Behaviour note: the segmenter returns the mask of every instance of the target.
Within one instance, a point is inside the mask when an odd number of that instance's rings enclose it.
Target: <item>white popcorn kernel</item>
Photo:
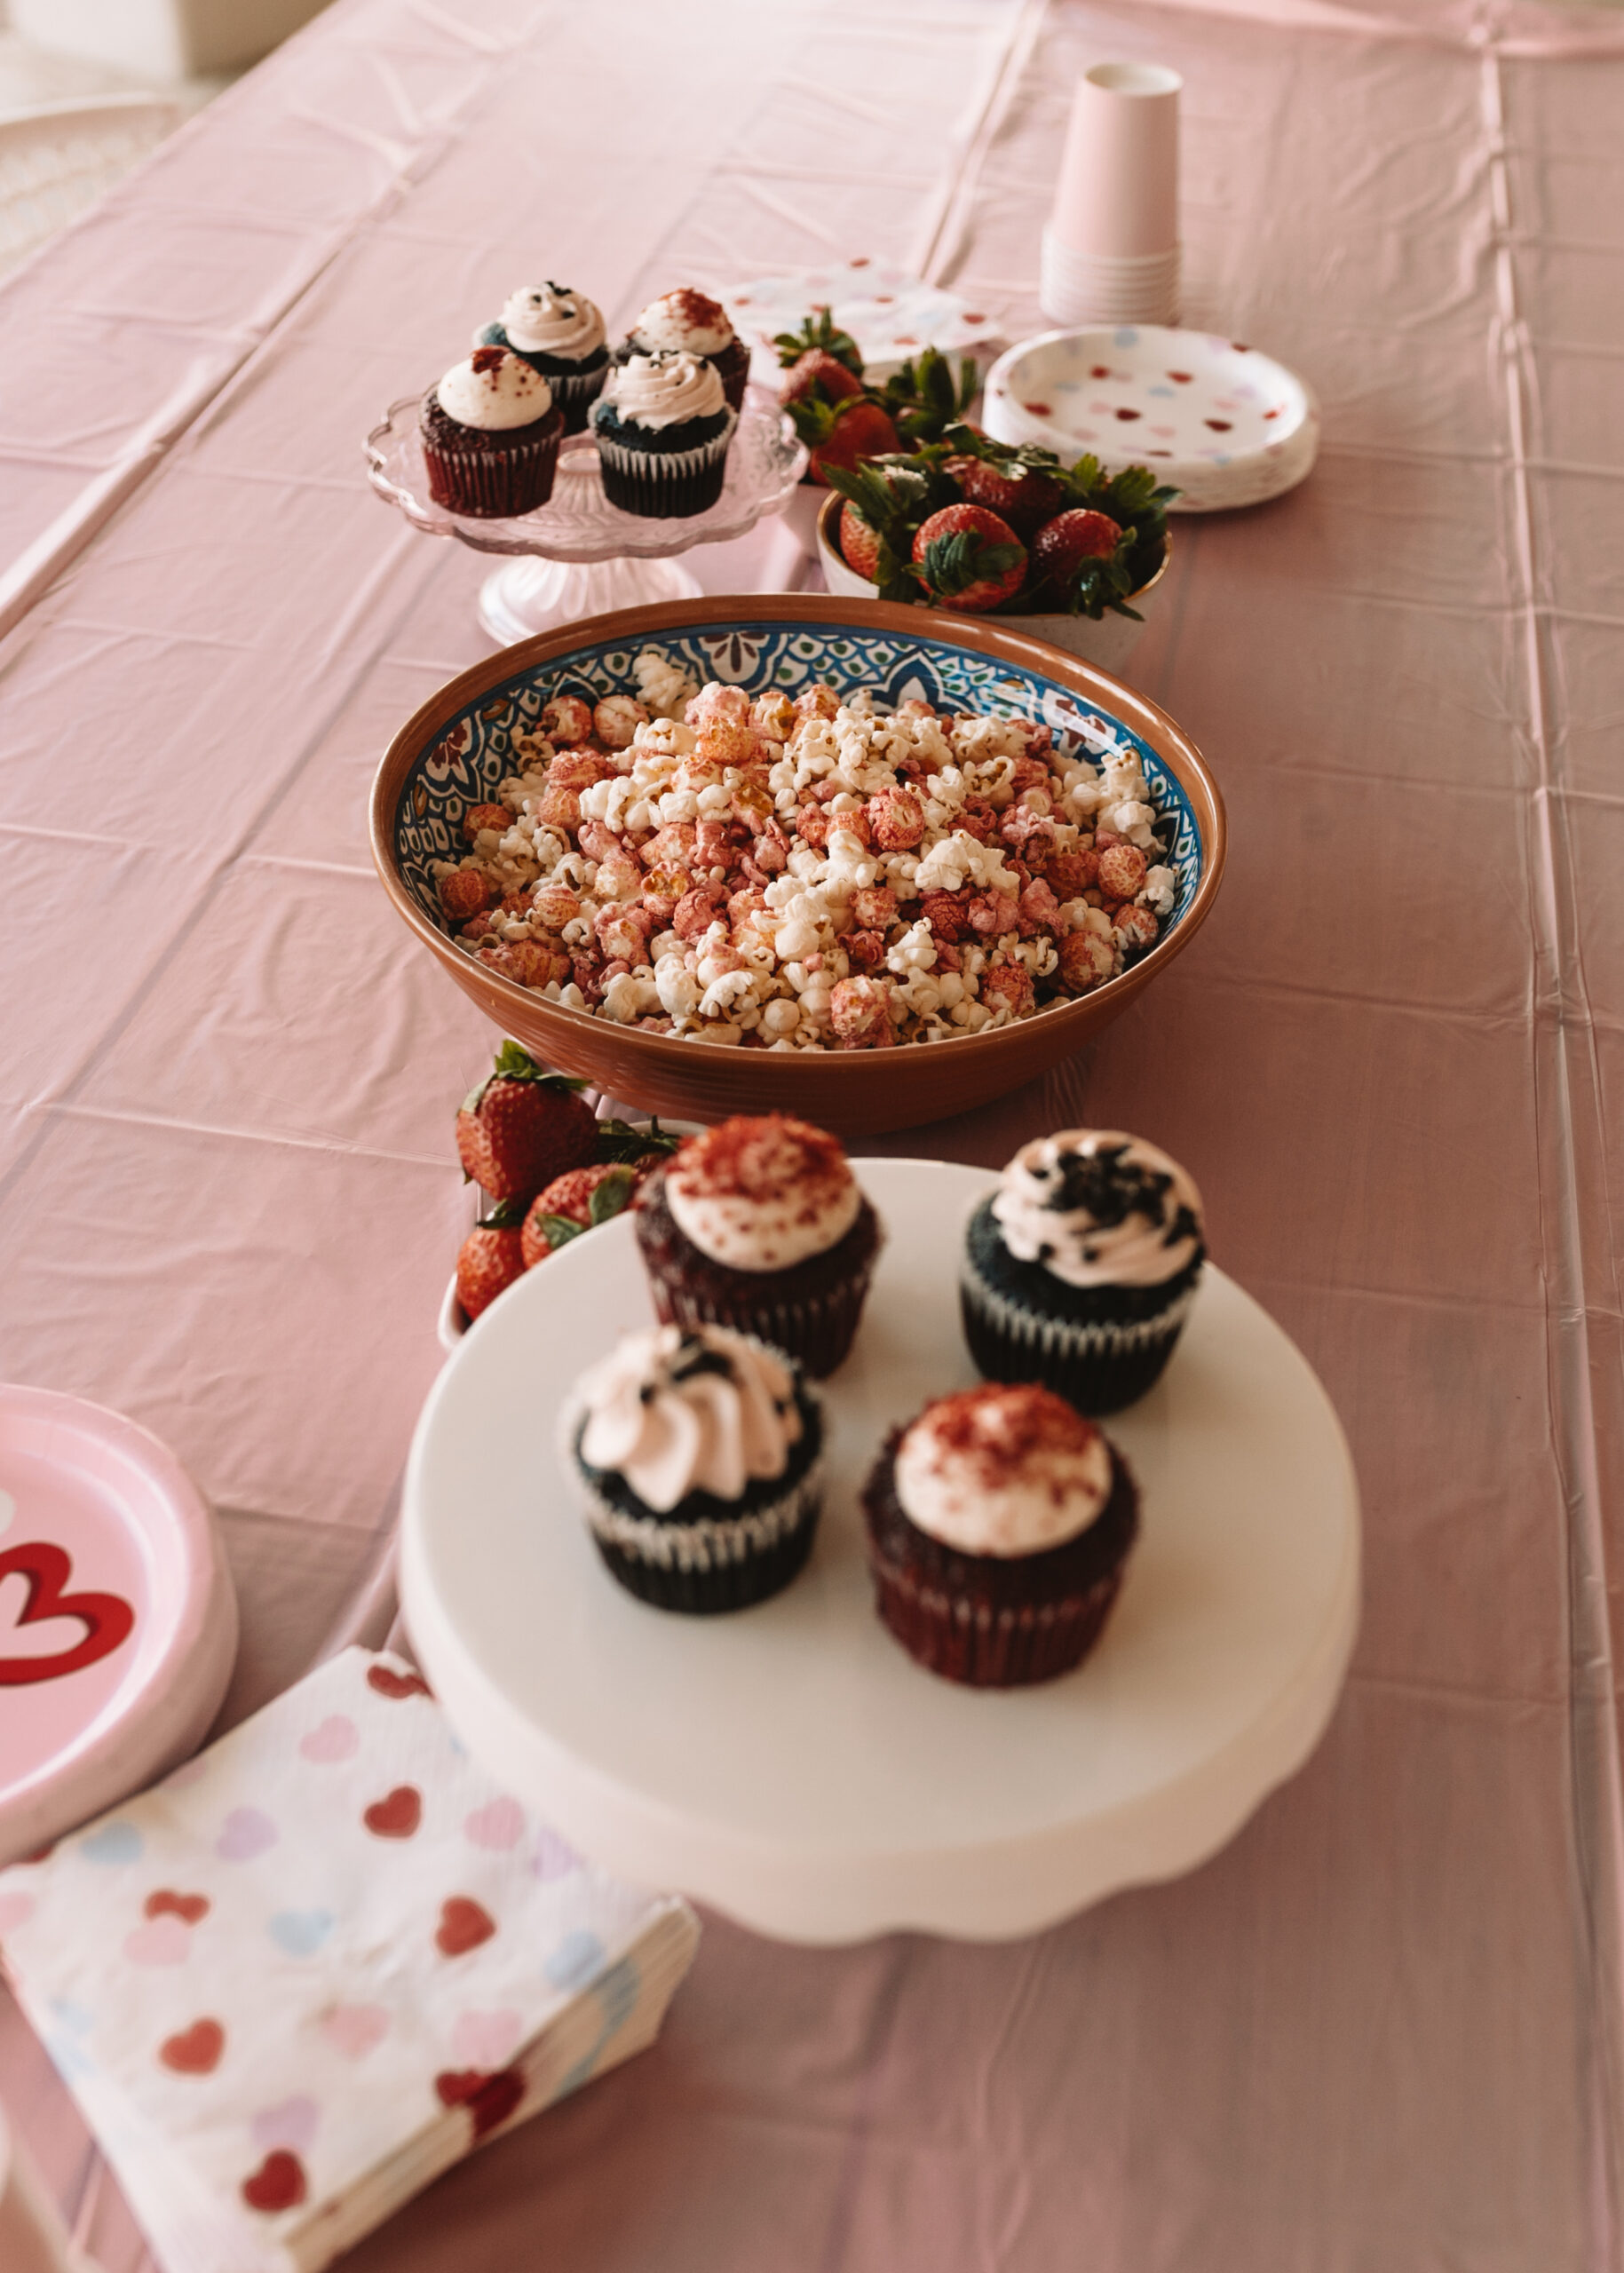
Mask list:
[[[887,953],[886,964],[888,970],[899,975],[933,969],[938,960],[936,943],[929,925],[921,919],[899,938]]]
[[[1174,871],[1167,866],[1156,865],[1148,869],[1138,899],[1162,917],[1171,913],[1176,898],[1176,880]]]
[[[776,1040],[792,1034],[800,1022],[800,1010],[796,1003],[782,996],[766,1002],[761,1015],[761,1023],[764,1030]]]
[[[659,1003],[667,1013],[675,1017],[693,1017],[698,1010],[703,990],[696,976],[686,969],[680,954],[669,953],[660,956],[654,965],[654,982]]]

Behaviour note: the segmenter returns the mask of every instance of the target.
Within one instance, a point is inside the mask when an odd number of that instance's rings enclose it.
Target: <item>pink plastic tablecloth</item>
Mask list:
[[[1015,335],[1034,327],[1037,239],[1075,70],[1106,54],[1152,55],[1184,73],[1188,313],[1298,367],[1325,403],[1326,450],[1309,485],[1266,509],[1180,526],[1170,590],[1133,668],[1215,763],[1233,824],[1225,894],[1198,947],[1093,1051],[1033,1094],[895,1145],[995,1162],[1033,1130],[1078,1118],[1137,1127],[1191,1162],[1208,1196],[1214,1252],[1301,1340],[1346,1418],[1367,1497],[1367,1615],[1348,1694],[1319,1754],[1208,1867],[1018,1946],[969,1949],[915,1937],[807,1954],[717,1923],[657,2051],[462,2169],[353,2261],[394,2273],[503,2264],[593,2273],[1596,2273],[1619,2265],[1624,2182],[1615,1631],[1624,1421],[1615,1126],[1624,1105],[1624,23],[1588,8],[1238,0],[1191,10],[1052,0],[342,0],[0,295],[0,606],[4,765],[0,780],[0,1372],[127,1409],[171,1442],[224,1513],[246,1609],[240,1710],[361,1624],[463,1214],[448,1124],[489,1038],[388,911],[364,850],[366,788],[393,725],[481,645],[471,613],[481,563],[415,535],[362,486],[359,440],[384,402],[436,375],[517,279],[570,277],[623,320],[651,290],[870,251],[967,289]],[[31,2038],[0,2018],[0,2090],[110,2273],[140,2267],[141,2245]],[[693,562],[712,590],[794,580],[795,546],[772,531]]]

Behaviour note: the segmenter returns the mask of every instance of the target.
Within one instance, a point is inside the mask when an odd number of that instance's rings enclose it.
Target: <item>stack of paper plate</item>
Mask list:
[[[1287,491],[1306,477],[1317,455],[1320,416],[1312,392],[1298,376],[1249,345],[1215,334],[1144,325],[1051,332],[1019,344],[998,360],[988,375],[983,424],[993,438],[1011,444],[1037,444],[1069,463],[1090,451],[1112,471],[1142,462],[1181,493],[1172,511],[1209,512],[1256,503]]]

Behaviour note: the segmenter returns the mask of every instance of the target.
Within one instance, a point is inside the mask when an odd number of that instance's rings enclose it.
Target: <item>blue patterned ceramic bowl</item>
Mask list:
[[[374,859],[401,917],[498,1026],[543,1058],[646,1110],[709,1121],[735,1112],[788,1111],[848,1134],[915,1126],[972,1107],[1041,1075],[1115,1018],[1190,941],[1215,899],[1225,856],[1223,801],[1197,749],[1157,706],[1078,658],[990,622],[919,611],[883,602],[757,594],[669,603],[589,619],[502,651],[444,686],[394,737],[375,781],[371,816]],[[981,1035],[875,1051],[778,1052],[722,1048],[623,1026],[547,1001],[471,958],[450,937],[440,916],[431,862],[460,856],[463,810],[488,800],[511,771],[511,741],[555,694],[578,693],[589,701],[633,688],[633,658],[649,644],[666,649],[694,678],[791,693],[819,679],[844,689],[875,688],[891,703],[919,694],[939,706],[1033,717],[1085,749],[1110,737],[1136,744],[1159,808],[1174,823],[1168,861],[1177,878],[1176,907],[1150,953],[1094,993]]]

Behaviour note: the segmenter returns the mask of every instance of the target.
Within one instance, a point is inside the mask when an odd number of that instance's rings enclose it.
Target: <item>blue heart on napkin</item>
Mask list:
[[[266,1925],[270,1936],[285,1953],[296,1957],[306,1957],[313,1954],[326,1940],[335,1922],[333,1914],[323,1910],[281,1912],[272,1917]]]

